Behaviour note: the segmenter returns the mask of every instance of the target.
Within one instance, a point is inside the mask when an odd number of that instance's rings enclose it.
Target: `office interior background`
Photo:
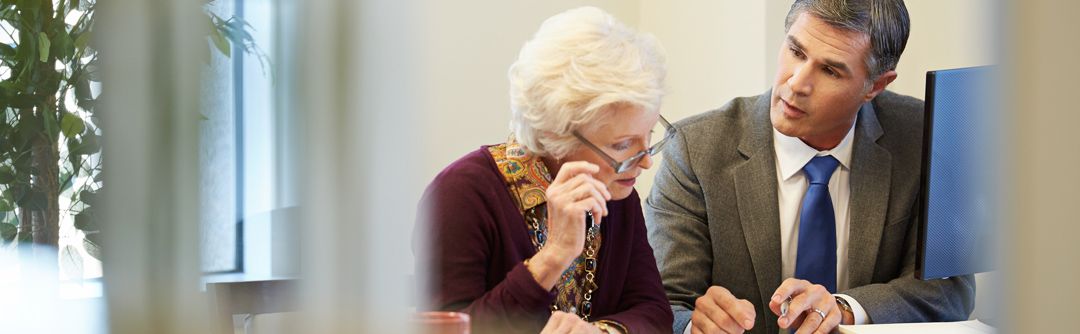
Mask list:
[[[60,299],[52,303],[25,291],[20,297],[42,307],[20,307],[0,302],[0,317],[34,330],[79,324],[78,331],[91,333],[206,332],[210,322],[205,282],[300,277],[302,313],[287,319],[269,317],[253,324],[262,332],[397,332],[405,330],[417,297],[413,282],[424,275],[414,272],[413,226],[423,186],[448,163],[482,145],[504,141],[510,132],[506,70],[544,18],[583,4],[600,7],[636,29],[654,34],[666,50],[669,91],[660,112],[672,122],[717,107],[734,97],[761,94],[771,85],[790,1],[658,1],[532,1],[218,0],[210,2],[117,0],[98,3],[93,45],[100,50],[105,190],[102,261],[83,255],[82,275],[69,273],[60,280]],[[1071,213],[1080,184],[1072,175],[1080,160],[1070,126],[1080,123],[1073,100],[1080,72],[1076,64],[1079,4],[1059,1],[907,0],[913,28],[892,91],[923,98],[926,71],[1000,63],[1005,75],[999,102],[1006,118],[1001,162],[1009,178],[999,181],[1007,204],[1001,207],[1001,270],[980,277],[977,317],[993,319],[1004,332],[1046,332],[1064,329],[1078,294],[1071,286],[1080,271],[1070,255],[1080,253],[1078,220]],[[225,56],[208,36],[205,9],[224,18],[238,16],[247,22],[256,49],[248,53],[236,46]],[[21,317],[39,313],[74,319],[69,323],[30,323]],[[60,244],[80,245],[79,233],[69,229]],[[653,173],[640,177],[637,190],[647,195]]]

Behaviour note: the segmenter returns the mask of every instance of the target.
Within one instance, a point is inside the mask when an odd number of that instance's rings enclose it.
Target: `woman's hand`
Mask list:
[[[583,251],[585,239],[585,219],[587,210],[593,212],[594,225],[600,225],[601,216],[608,215],[606,201],[612,198],[606,186],[591,176],[599,172],[599,166],[588,162],[578,161],[563,164],[553,182],[546,190],[547,212],[547,239],[543,248],[529,262],[528,268],[540,285],[546,289],[552,288],[559,276]]]
[[[604,332],[592,324],[581,319],[576,315],[569,313],[559,311],[552,313],[547,323],[540,334],[584,333],[595,334],[603,334]]]
[[[607,216],[606,201],[612,197],[603,183],[595,179],[592,175],[600,171],[598,166],[587,162],[579,161],[563,164],[553,183],[546,189],[547,207],[547,229],[548,239],[543,249],[551,249],[558,252],[559,258],[568,265],[581,254],[584,246],[586,211],[592,211],[594,216],[594,224],[599,225],[601,216]]]

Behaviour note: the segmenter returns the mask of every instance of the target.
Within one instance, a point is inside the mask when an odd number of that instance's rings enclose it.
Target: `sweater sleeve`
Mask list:
[[[417,225],[415,240],[427,240],[416,244],[419,257],[417,273],[429,277],[426,304],[420,307],[437,310],[465,312],[469,314],[474,328],[521,328],[524,323],[534,323],[537,315],[546,315],[555,295],[539,286],[522,262],[512,266],[499,283],[489,289],[487,280],[493,276],[490,272],[499,245],[509,242],[498,231],[497,225],[501,208],[495,199],[506,191],[478,166],[452,166],[432,181],[421,201],[421,218]]]
[[[619,299],[619,312],[600,318],[617,322],[624,325],[632,333],[672,333],[673,314],[666,297],[657,267],[651,246],[648,242],[646,229],[643,219],[633,219],[632,243],[629,267],[621,295]],[[633,196],[630,200],[634,203],[641,203],[637,196]],[[641,208],[637,205],[633,205],[633,210],[640,212]]]

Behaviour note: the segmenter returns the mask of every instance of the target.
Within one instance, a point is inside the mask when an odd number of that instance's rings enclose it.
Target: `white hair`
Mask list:
[[[545,20],[530,41],[523,46],[516,61],[509,69],[510,92],[512,117],[510,127],[519,143],[532,153],[557,158],[561,158],[571,153],[580,144],[572,135],[573,131],[595,124],[609,107],[628,104],[640,107],[650,112],[657,112],[664,94],[664,78],[666,74],[663,51],[652,35],[639,33],[616,20],[613,16],[595,7],[583,7],[566,11]]]

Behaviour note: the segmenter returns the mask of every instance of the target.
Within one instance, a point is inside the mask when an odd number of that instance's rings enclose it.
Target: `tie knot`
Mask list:
[[[838,160],[831,156],[818,156],[813,158],[805,165],[803,169],[808,179],[811,184],[827,184],[833,172],[839,164]]]

